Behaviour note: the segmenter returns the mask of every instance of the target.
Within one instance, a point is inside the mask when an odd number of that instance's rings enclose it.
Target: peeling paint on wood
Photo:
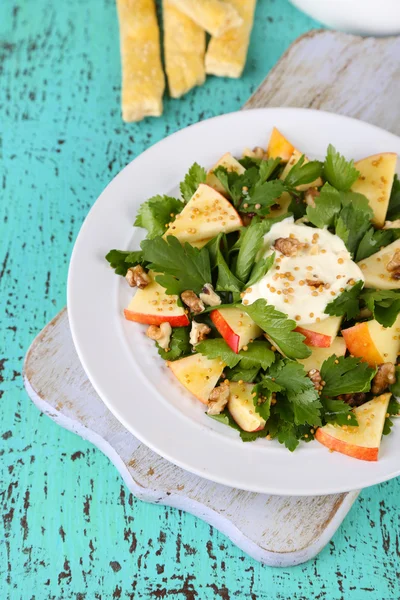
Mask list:
[[[212,78],[181,101],[166,101],[164,118],[132,125],[121,124],[119,113],[119,54],[114,2],[110,0],[72,0],[66,2],[3,0],[0,4],[0,125],[1,145],[0,182],[0,297],[2,301],[2,332],[0,344],[1,469],[0,598],[15,600],[92,600],[114,598],[228,599],[325,600],[397,600],[399,596],[399,480],[364,490],[342,527],[322,553],[312,562],[296,568],[273,570],[247,557],[215,529],[182,511],[141,502],[130,494],[108,459],[84,440],[60,428],[37,411],[27,397],[20,376],[23,358],[30,341],[65,304],[65,283],[70,252],[82,220],[107,182],[128,162],[148,146],[176,130],[201,119],[240,108],[293,39],[316,24],[283,1],[259,0],[248,64],[243,80],[229,81]],[[358,85],[353,81],[353,105],[364,105],[364,120],[373,109],[367,97],[357,98]],[[91,496],[89,520],[83,511],[87,496]],[[397,85],[399,74],[395,70],[392,85]]]

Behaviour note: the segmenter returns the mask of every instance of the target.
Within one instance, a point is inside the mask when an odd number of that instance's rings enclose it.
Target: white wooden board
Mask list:
[[[113,417],[92,388],[78,360],[70,334],[67,313],[64,309],[36,338],[26,356],[24,377],[28,393],[39,409],[59,424],[93,443],[109,457],[121,474],[132,493],[140,499],[186,510],[215,526],[252,557],[271,566],[293,566],[313,558],[329,541],[357,497],[358,492],[319,497],[283,497],[254,494],[213,483],[186,472],[160,457],[139,442]],[[400,96],[400,78],[395,76],[398,69],[400,53],[400,38],[378,39],[362,38],[334,32],[318,31],[302,36],[288,50],[245,107],[278,106],[298,106],[318,108],[361,118],[400,134],[399,108],[397,100]]]

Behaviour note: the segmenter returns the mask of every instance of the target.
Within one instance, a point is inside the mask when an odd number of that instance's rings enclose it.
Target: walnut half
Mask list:
[[[204,311],[205,307],[201,299],[191,290],[187,290],[181,293],[181,298],[184,303],[190,310],[194,314],[199,314]]]
[[[221,413],[224,409],[228,402],[230,390],[229,386],[229,382],[225,383],[225,382],[219,386],[213,389],[209,397],[208,402],[208,407],[207,414],[212,415],[217,415]]]
[[[141,289],[143,289],[151,282],[151,278],[141,265],[135,265],[137,266],[128,268],[127,272],[125,277],[131,288],[136,286]]]
[[[375,395],[379,395],[383,393],[388,387],[396,382],[395,366],[389,362],[378,366],[378,370],[375,376],[372,381],[371,392]]]
[[[160,324],[160,326],[154,325],[150,325],[146,332],[147,337],[157,342],[159,346],[165,350],[169,347],[172,330],[170,323],[166,322]]]
[[[191,345],[194,346],[207,338],[207,335],[211,332],[211,328],[207,325],[203,323],[199,323],[193,320],[190,332],[190,338],[189,340]]]
[[[396,251],[386,266],[386,270],[391,274],[391,278],[396,280],[400,279],[400,250],[396,250]]]
[[[279,238],[275,240],[274,247],[279,251],[286,256],[292,256],[296,255],[298,251],[304,246],[300,241],[295,238],[288,237],[290,238]]]

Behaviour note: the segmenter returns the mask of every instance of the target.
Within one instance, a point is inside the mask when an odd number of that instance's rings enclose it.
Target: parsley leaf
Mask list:
[[[271,158],[267,160],[262,160],[259,164],[259,173],[260,181],[263,182],[267,181],[280,165],[281,161],[279,157],[275,158],[276,159]]]
[[[304,164],[305,157],[303,154],[296,164],[291,168],[284,181],[286,187],[291,188],[289,189],[295,188],[300,185],[308,184],[313,182],[321,176],[323,164],[319,161],[310,161]]]
[[[331,316],[339,316],[346,315],[346,321],[355,318],[359,312],[359,300],[361,291],[363,287],[363,281],[359,280],[355,285],[341,293],[338,297],[327,305],[324,312]]]
[[[274,344],[289,358],[305,358],[310,355],[311,351],[303,342],[305,338],[299,333],[293,331],[296,327],[296,322],[287,318],[285,314],[277,310],[272,305],[268,305],[264,299],[259,299],[251,305],[243,306],[242,310],[248,314],[257,324],[262,329],[266,332]]]
[[[223,361],[228,367],[233,368],[240,362],[241,358],[239,354],[234,353],[222,338],[217,338],[215,339],[208,339],[201,342],[196,345],[196,351],[206,356],[207,358],[212,359],[217,358]]]
[[[229,195],[233,202],[235,206],[239,205],[243,194],[242,189],[244,184],[242,183],[243,177],[235,171],[228,171],[224,166],[218,166],[213,172],[225,190]]]
[[[293,361],[282,362],[280,364],[274,378],[276,383],[286,390],[286,395],[293,411],[295,425],[309,424],[317,426],[321,423],[320,416],[321,405],[318,393],[315,389],[314,385],[306,373],[303,366],[300,363]]]
[[[330,144],[328,147],[327,153],[323,167],[323,176],[332,186],[341,191],[346,191],[350,189],[352,185],[357,179],[360,173],[354,166],[354,160],[346,161],[346,159],[336,151],[334,147]]]
[[[395,174],[391,192],[387,214],[385,219],[393,221],[400,218],[400,182],[399,178],[397,174]]]
[[[323,396],[337,396],[342,394],[362,392],[369,392],[371,385],[371,381],[377,370],[370,367],[358,357],[337,357],[333,355],[323,362],[320,372],[322,378],[326,384],[323,389]]]
[[[233,274],[228,265],[224,257],[220,247],[220,243],[217,243],[216,248],[216,265],[218,269],[218,276],[216,286],[216,291],[227,291],[240,293],[243,287],[243,283]],[[221,235],[217,237],[220,239]]]
[[[252,369],[256,367],[266,369],[271,366],[275,359],[275,355],[269,347],[268,342],[256,341],[248,344],[248,351],[242,350],[238,353],[233,352],[226,342],[220,338],[208,339],[196,345],[196,350],[209,358],[220,358],[228,367],[233,368],[240,362],[240,367],[244,369]]]
[[[340,196],[340,193],[328,183],[325,183],[321,190],[320,195],[314,199],[315,207],[308,206],[306,211],[309,221],[317,227],[322,228],[326,226],[328,227],[333,225],[336,216],[340,211],[342,207]]]
[[[243,212],[254,212],[260,215],[268,215],[270,211],[270,207],[275,204],[277,199],[281,196],[285,189],[283,182],[279,180],[271,180],[257,185],[250,189],[245,202],[246,206],[242,205],[239,209]]]
[[[392,385],[390,386],[390,390],[394,396],[399,397],[400,399],[400,366],[396,366],[396,382]],[[398,414],[400,415],[400,409]]]
[[[259,281],[270,269],[274,263],[275,259],[275,252],[273,254],[264,259],[261,259],[255,263],[251,273],[249,281],[247,283],[247,287],[250,287]]]
[[[284,444],[287,449],[292,452],[296,449],[299,444],[299,438],[297,434],[297,429],[293,423],[284,420],[280,417],[279,413],[274,411],[274,413],[269,420],[267,424],[268,430],[272,438],[276,438],[281,444]]]
[[[180,183],[180,189],[182,196],[187,203],[196,191],[200,184],[206,182],[207,174],[206,170],[198,165],[196,162],[190,168],[184,179],[184,181]]]
[[[241,281],[246,282],[254,265],[257,254],[262,244],[264,232],[263,224],[258,222],[252,223],[242,231],[240,238],[240,246],[236,264],[235,272],[237,276]]]
[[[143,264],[143,255],[141,251],[122,251],[114,249],[109,251],[105,258],[109,262],[111,267],[115,269],[115,274],[125,276],[127,272],[128,268],[132,267],[138,264]]]
[[[181,212],[184,206],[183,202],[173,197],[157,195],[151,198],[142,204],[139,209],[137,215],[134,225],[140,227],[147,229],[148,233],[148,238],[153,238],[165,234],[166,226],[173,218],[170,214],[175,215]]]
[[[174,361],[182,356],[187,355],[191,353],[191,347],[189,341],[189,327],[180,327],[173,329],[169,346],[169,352],[162,348],[157,344],[158,352],[161,357],[165,360]]]
[[[141,244],[144,258],[147,262],[151,263],[150,268],[157,273],[163,273],[156,276],[156,281],[166,289],[166,293],[179,295],[186,290],[192,290],[198,294],[206,283],[211,282],[211,271],[209,254],[206,248],[199,249],[192,247],[188,242],[182,246],[178,239],[173,236],[168,236],[167,241],[160,237],[150,240],[144,240]]]
[[[400,414],[400,405],[396,398],[392,397],[391,398],[389,402],[387,413],[389,417],[386,417],[383,430],[383,435],[387,435],[390,433],[393,426],[393,421],[390,419],[390,416],[399,416]]]
[[[359,243],[356,255],[356,261],[358,262],[367,258],[378,251],[382,247],[389,245],[393,240],[393,230],[376,230],[372,227],[368,229]]]
[[[368,204],[368,200],[362,195],[348,192],[345,197],[342,193],[342,201],[345,205],[340,213],[336,223],[336,233],[344,242],[348,250],[353,256],[356,254],[358,246],[367,231],[370,227],[370,219],[372,215],[372,211]]]
[[[225,372],[226,378],[231,381],[241,381],[245,382],[250,383],[254,382],[258,374],[259,370],[259,366],[251,367],[253,368],[243,369],[241,363],[232,369],[227,369]]]
[[[322,398],[323,414],[323,418],[328,423],[335,423],[339,425],[346,425],[357,426],[358,424],[357,419],[350,405],[342,400],[327,398]]]
[[[400,311],[400,292],[392,290],[379,290],[367,289],[362,293],[361,298],[365,303],[368,309],[372,312],[375,319],[385,327],[391,327],[394,323]]]

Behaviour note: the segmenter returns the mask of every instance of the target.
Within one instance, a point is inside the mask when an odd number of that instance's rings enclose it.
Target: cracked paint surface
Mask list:
[[[272,569],[252,561],[215,529],[183,512],[138,501],[129,493],[115,469],[99,451],[38,413],[24,391],[21,378],[22,360],[31,340],[64,305],[68,260],[80,225],[99,193],[118,171],[143,150],[169,134],[198,120],[239,109],[292,41],[316,24],[282,0],[259,0],[248,63],[244,77],[237,82],[213,78],[180,101],[166,100],[163,118],[125,126],[120,119],[119,98],[120,74],[117,24],[113,0],[71,0],[67,2],[2,0],[0,7],[0,291],[1,306],[0,371],[1,422],[0,431],[0,508],[1,512],[0,555],[0,600],[76,600],[149,598],[187,600],[221,599],[334,600],[397,600],[400,596],[399,479],[364,491],[330,544],[311,563],[290,569]]]

